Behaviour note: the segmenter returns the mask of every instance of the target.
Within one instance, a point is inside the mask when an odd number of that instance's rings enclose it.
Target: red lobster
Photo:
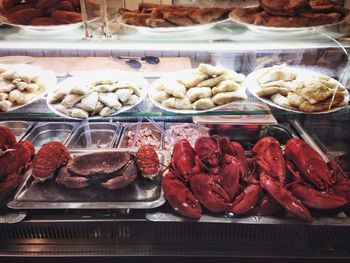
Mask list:
[[[289,161],[288,168],[293,176],[295,182],[291,184],[290,188],[293,193],[309,207],[315,209],[326,210],[337,209],[346,206],[350,200],[350,181],[345,173],[336,161],[331,161],[327,164],[318,152],[302,140],[297,138],[293,138],[288,141],[286,145],[285,154]],[[302,182],[304,178],[308,182]]]
[[[260,179],[260,184],[264,190],[276,200],[276,201],[290,212],[300,218],[307,221],[312,221],[312,217],[310,213],[300,200],[295,197],[287,188],[285,185],[286,172],[284,159],[282,150],[278,141],[272,137],[264,137],[257,142],[252,151],[254,157],[260,168],[261,172],[259,177]]]
[[[31,160],[35,153],[34,146],[29,142],[25,141],[17,143],[14,133],[9,129],[5,127],[0,127],[0,200],[4,197],[18,186],[22,175],[24,171],[28,169]]]

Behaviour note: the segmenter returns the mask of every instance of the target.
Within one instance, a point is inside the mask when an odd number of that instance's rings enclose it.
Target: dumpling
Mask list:
[[[0,93],[8,93],[15,89],[17,87],[14,84],[5,82],[0,82]]]
[[[288,92],[290,92],[290,89],[283,87],[269,87],[261,89],[260,89],[256,91],[256,95],[260,97],[267,97],[272,95],[278,93],[284,96],[287,96]]]
[[[124,102],[128,100],[133,93],[133,90],[128,88],[129,89],[118,89],[115,93],[121,102]]]
[[[215,75],[221,75],[227,73],[227,69],[224,68],[220,66],[214,66],[209,64],[205,64],[201,63],[198,68],[200,72],[204,73],[204,74],[212,76]]]
[[[165,91],[157,91],[153,93],[152,96],[153,99],[161,103],[161,102],[170,98],[170,95]]]
[[[81,100],[79,107],[80,108],[86,111],[91,112],[89,111],[94,111],[99,98],[98,93],[99,92],[92,92]]]
[[[133,94],[132,94],[129,99],[125,102],[124,101],[123,105],[134,105],[138,102],[139,98],[137,95]]]
[[[186,95],[192,103],[198,99],[202,98],[206,98],[211,97],[212,93],[212,91],[210,87],[199,87],[195,88],[192,88],[188,90]]]
[[[295,73],[291,72],[281,69],[273,69],[269,71],[268,72],[258,79],[258,81],[260,84],[264,84],[269,82],[281,80],[286,81],[291,81],[295,80],[297,76]]]
[[[80,87],[76,86],[74,87],[70,90],[70,92],[71,94],[82,95],[86,96],[87,95],[91,92],[91,89],[90,88],[85,86],[84,87]]]
[[[49,100],[50,103],[53,103],[62,101],[68,93],[69,92],[65,89],[60,89],[58,90],[53,94]]]
[[[99,100],[96,105],[95,109],[92,113],[92,115],[96,115],[99,114],[100,111],[105,107],[104,104],[102,104]]]
[[[187,90],[185,86],[175,81],[174,82],[168,83],[164,87],[165,91],[169,94],[177,98],[183,99],[185,96]]]
[[[18,103],[16,104],[22,105],[26,104],[33,100],[33,99],[35,96],[35,95],[28,93],[22,92],[19,96],[16,101]]]
[[[239,89],[240,85],[238,84],[233,80],[227,80],[220,82],[217,86],[212,89],[213,96],[214,94],[220,93],[234,91]]]
[[[85,111],[81,109],[75,108],[73,108],[70,115],[72,116],[72,117],[85,119],[89,117],[89,116],[88,112]]]
[[[215,106],[211,99],[209,98],[202,98],[204,99],[200,99],[196,101],[193,105],[193,109],[198,110],[205,110],[215,107]]]
[[[141,96],[141,90],[139,86],[135,84],[133,84],[128,87],[133,90],[133,93],[139,97]]]
[[[3,101],[8,99],[9,95],[6,93],[0,93],[0,101]]]
[[[109,92],[111,93],[99,93],[99,99],[102,103],[108,107],[113,109],[118,110],[122,107],[122,105],[119,101],[117,95],[115,93]]]
[[[247,95],[241,90],[237,90],[237,91],[221,93],[219,93],[213,96],[212,99],[213,103],[217,105],[221,105],[237,100],[243,100],[247,99]]]
[[[58,111],[68,115],[70,115],[72,110],[71,109],[67,109],[65,106],[60,103],[58,104],[57,104],[54,106],[57,111],[58,109]]]
[[[20,91],[16,89],[14,90],[12,90],[9,94],[9,99],[8,97],[9,101],[11,101],[13,103],[17,101],[21,95],[21,91]]]
[[[92,89],[99,92],[99,93],[103,93],[112,92],[116,90],[114,87],[114,85],[105,84],[101,84],[101,85],[94,86]]]
[[[12,103],[10,101],[6,100],[2,101],[0,101],[0,111],[6,112],[12,107]]]
[[[200,87],[214,87],[216,86],[221,82],[225,80],[227,80],[227,76],[225,75],[220,75],[220,76],[213,78],[200,82],[197,86]]]
[[[191,75],[181,79],[178,79],[177,82],[183,85],[187,88],[191,88],[195,87],[201,82],[209,78],[207,75],[195,75],[193,74]]]
[[[283,96],[280,94],[277,93],[271,96],[271,101],[280,106],[286,108],[291,109],[292,107],[289,103],[287,97]]]
[[[227,80],[232,80],[236,82],[237,83],[241,84],[245,79],[246,78],[244,74],[242,74],[238,73],[231,71],[225,74],[227,78]]]
[[[165,85],[163,84],[159,84],[161,85],[157,85],[155,89],[157,90],[155,91],[165,91]]]
[[[14,80],[12,83],[16,85],[16,87],[18,90],[23,91],[26,89],[28,84],[27,83],[22,81]]]
[[[99,113],[100,116],[105,117],[110,115],[116,112],[117,111],[113,109],[108,107],[104,107]]]
[[[6,71],[2,73],[2,77],[6,80],[13,80],[20,77],[19,76],[19,75],[17,71],[13,69],[10,69],[6,70]]]
[[[62,104],[66,107],[69,108],[73,108],[75,104],[76,104],[85,96],[81,95],[71,94],[69,95],[68,95],[62,100]]]
[[[188,110],[193,108],[192,104],[191,103],[187,97],[182,98],[184,99],[174,98],[170,98],[162,102],[162,105],[166,107],[178,109],[184,110]]]
[[[28,84],[27,85],[26,89],[28,92],[35,93],[36,93],[36,94],[41,92],[41,85],[40,85],[36,83],[30,83]]]

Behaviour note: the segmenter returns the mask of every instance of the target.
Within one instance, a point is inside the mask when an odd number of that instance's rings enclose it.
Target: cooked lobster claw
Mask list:
[[[326,163],[319,153],[312,148],[312,147],[302,140],[297,138],[291,138],[287,143],[285,148],[285,152],[286,158],[292,162],[302,173],[306,179],[312,183],[321,190],[325,190],[331,185],[335,183],[335,179],[332,175]]]
[[[230,202],[230,197],[217,181],[214,176],[211,176],[207,174],[201,173],[190,176],[190,185],[193,192],[203,206],[204,206],[209,210],[213,212],[222,212],[227,210]]]
[[[293,194],[295,196],[306,206],[313,209],[322,210],[332,210],[341,208],[347,205],[349,201],[342,197],[334,194],[319,191],[304,183],[303,183],[299,172],[294,171],[293,167],[291,163],[287,163],[287,167],[290,172],[294,178],[294,182],[288,187]]]
[[[231,205],[230,203],[229,211],[230,211],[236,214],[244,214],[248,212],[254,208],[259,200],[260,196],[262,192],[262,188],[257,184],[251,184],[246,187],[243,191],[243,192],[238,195],[235,199]]]
[[[177,212],[186,217],[193,218],[197,218],[201,217],[202,213],[202,209],[200,204],[197,198],[193,194],[190,190],[188,186],[174,173],[170,171],[164,176],[162,184],[162,188],[164,192],[166,198],[170,204]]]
[[[264,171],[266,173],[272,176],[277,179],[283,184],[285,183],[285,176],[286,172],[285,167],[285,163],[282,150],[280,145],[278,141],[274,138],[269,136],[261,139],[255,144],[252,150],[253,156],[260,158],[264,162],[264,166],[259,165]]]
[[[263,189],[269,193],[273,198],[290,212],[296,216],[306,221],[312,222],[313,219],[308,209],[303,205],[301,201],[296,198],[291,192],[287,190],[287,188],[278,181],[273,178],[264,172],[260,173],[260,183]]]

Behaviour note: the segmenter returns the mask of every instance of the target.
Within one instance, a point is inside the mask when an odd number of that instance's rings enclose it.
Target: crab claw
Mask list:
[[[168,201],[173,208],[180,214],[187,217],[192,218],[200,218],[202,214],[202,209],[200,204],[197,198],[193,194],[184,182],[171,171],[166,174],[163,180],[162,184],[162,188],[165,196]]]

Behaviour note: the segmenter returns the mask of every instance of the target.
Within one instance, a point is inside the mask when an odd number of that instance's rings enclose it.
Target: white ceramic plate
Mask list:
[[[24,64],[4,64],[2,65],[6,65],[7,68],[11,69],[15,69],[19,71],[34,73],[39,76],[40,81],[39,82],[43,84],[45,88],[44,89],[40,94],[35,95],[33,99],[28,103],[23,105],[18,105],[10,108],[8,112],[16,110],[26,106],[42,98],[47,94],[56,86],[57,82],[57,80],[54,72],[50,70],[43,70],[41,67],[37,66],[30,65]],[[0,111],[0,115],[2,113],[7,113],[5,112]]]
[[[89,84],[95,81],[110,80],[130,80],[130,82],[137,84],[141,90],[141,96],[136,104],[129,106],[124,106],[116,112],[108,116],[109,117],[114,116],[118,114],[126,111],[136,106],[146,98],[147,94],[147,90],[149,86],[147,80],[142,77],[137,73],[132,73],[127,71],[115,70],[95,70],[93,71],[89,71],[81,72],[71,77],[64,80],[57,85],[55,89],[51,90],[47,97],[47,104],[51,111],[58,115],[62,117],[73,119],[78,119],[80,118],[75,118],[61,112],[56,109],[53,104],[49,103],[49,100],[56,90],[64,88],[68,88],[76,86],[84,86]],[[89,119],[96,119],[105,118],[98,115],[87,118]]]
[[[189,75],[194,71],[197,69],[191,69],[189,70],[179,71],[166,74],[162,77],[153,82],[150,89],[149,90],[148,96],[151,102],[157,107],[165,111],[184,114],[192,114],[201,113],[218,110],[222,110],[229,105],[231,105],[235,103],[236,102],[242,102],[242,100],[239,100],[235,101],[206,110],[184,110],[169,108],[164,106],[160,103],[152,98],[152,93],[156,91],[157,86],[171,82],[177,81],[176,80],[181,76],[185,77],[183,76]]]
[[[248,75],[244,83],[243,84],[248,90],[251,94],[263,102],[273,107],[288,111],[297,113],[312,114],[322,114],[334,112],[346,107],[346,106],[332,108],[329,110],[317,112],[305,112],[295,109],[288,109],[276,104],[269,99],[267,98],[259,97],[256,93],[260,88],[257,79],[269,68],[263,68],[255,71]],[[299,76],[303,76],[302,79],[304,79],[308,78],[308,76],[317,74],[321,74],[321,73],[314,71],[302,68],[292,67],[287,67],[289,70],[294,72]],[[344,101],[348,103],[349,101],[349,93],[347,89],[345,89],[345,96]],[[340,82],[337,82],[339,86],[344,87]]]
[[[126,28],[130,28],[135,29],[142,33],[153,34],[158,34],[177,33],[181,33],[192,32],[208,30],[209,29],[220,23],[228,21],[229,19],[222,20],[205,24],[199,24],[188,26],[184,26],[164,27],[155,27],[155,28],[143,26],[137,26],[126,24],[121,20],[120,16],[117,21],[120,24],[126,27]]]
[[[75,30],[81,27],[84,24],[81,22],[69,24],[54,25],[48,26],[39,26],[25,25],[15,24],[8,22],[6,18],[2,16],[0,16],[1,22],[4,24],[12,26],[21,28],[22,29],[30,32],[43,33],[55,33],[67,31]]]
[[[286,34],[295,33],[303,33],[313,31],[318,29],[322,29],[325,27],[340,24],[348,20],[349,20],[349,16],[345,16],[342,20],[334,23],[321,25],[317,26],[297,27],[275,27],[259,25],[251,24],[242,21],[239,17],[235,15],[233,11],[231,11],[230,15],[229,13],[229,18],[234,22],[238,24],[246,26],[249,29],[254,32],[263,33],[282,33]]]

